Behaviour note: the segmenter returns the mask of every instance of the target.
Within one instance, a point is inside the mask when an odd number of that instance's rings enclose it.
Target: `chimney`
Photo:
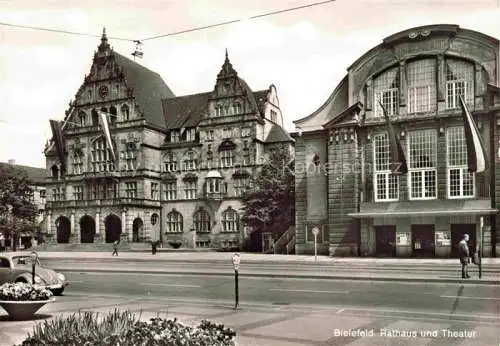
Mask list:
[[[9,165],[15,165],[15,159],[9,159],[8,162]]]

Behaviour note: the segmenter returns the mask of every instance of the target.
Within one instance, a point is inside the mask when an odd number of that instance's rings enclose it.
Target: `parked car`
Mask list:
[[[32,282],[32,263],[31,254],[28,252],[9,252],[0,254],[0,285],[1,285],[7,282]],[[35,268],[35,283],[48,289],[56,296],[61,295],[68,284],[64,275],[42,265],[38,259]]]

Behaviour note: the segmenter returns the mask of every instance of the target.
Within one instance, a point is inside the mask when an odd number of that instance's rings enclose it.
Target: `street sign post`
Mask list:
[[[317,261],[317,237],[319,233],[319,229],[318,227],[314,227],[312,230],[312,232],[314,236],[314,246],[315,260],[315,264]]]
[[[241,258],[239,253],[235,253],[232,257],[233,269],[234,267],[235,275],[235,308],[233,309],[237,309],[239,304],[239,298],[238,279],[238,274],[240,262]]]
[[[36,263],[38,259],[38,255],[36,251],[32,251],[30,255],[32,264],[32,284],[35,284],[35,269]]]

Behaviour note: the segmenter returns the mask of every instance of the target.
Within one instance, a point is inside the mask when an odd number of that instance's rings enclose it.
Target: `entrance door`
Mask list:
[[[435,257],[435,232],[434,225],[411,225],[412,233],[412,241],[413,255],[416,257]]]
[[[396,253],[396,249],[395,245],[396,241],[396,226],[388,225],[383,226],[375,226],[376,240],[376,255],[382,257],[395,257]]]
[[[473,254],[476,250],[476,224],[451,224],[450,231],[451,229],[451,256],[455,258],[459,258],[458,244],[462,239],[464,234],[469,234],[469,241],[468,241],[470,253]]]

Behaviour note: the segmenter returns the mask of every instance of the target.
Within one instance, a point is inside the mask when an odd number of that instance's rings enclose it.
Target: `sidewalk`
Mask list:
[[[119,259],[122,260],[130,260],[140,262],[162,261],[177,262],[225,262],[231,263],[231,258],[234,253],[226,252],[159,252],[155,255],[149,253],[119,252]],[[410,265],[414,264],[423,265],[447,265],[456,267],[459,263],[459,259],[427,259],[405,258],[378,258],[317,256],[317,264],[340,264],[364,266],[372,264],[403,265]],[[241,259],[241,263],[247,262],[312,264],[316,263],[315,256],[299,255],[284,255],[249,253],[240,253]],[[50,252],[40,251],[39,255],[41,259],[108,259],[118,259],[111,257],[111,252]],[[483,265],[491,265],[500,266],[500,258],[483,258]]]
[[[176,318],[184,323],[194,326],[204,319],[223,324],[236,330],[236,346],[279,346],[324,345],[360,346],[377,345],[394,345],[421,346],[441,344],[463,346],[482,346],[497,345],[499,341],[498,328],[499,318],[491,315],[480,316],[450,315],[446,313],[418,312],[397,312],[380,309],[360,309],[347,307],[281,306],[266,304],[247,304],[243,302],[238,310],[234,310],[231,301],[216,302],[212,301],[197,302],[162,299],[140,299],[81,295],[83,296],[61,297],[54,302],[43,307],[37,315],[38,321],[9,321],[5,313],[0,310],[0,345],[20,344],[35,325],[58,315],[68,316],[78,311],[92,311],[104,314],[118,308],[122,310],[128,309],[140,315],[142,320],[148,320],[153,317]],[[415,331],[416,337],[411,338],[395,338],[384,335],[386,330],[399,331]],[[475,336],[470,338],[449,338],[442,330],[455,332],[468,329]],[[350,331],[368,331],[367,336],[353,334],[348,336],[338,334]],[[421,335],[420,332],[431,331],[441,331],[433,335]]]

